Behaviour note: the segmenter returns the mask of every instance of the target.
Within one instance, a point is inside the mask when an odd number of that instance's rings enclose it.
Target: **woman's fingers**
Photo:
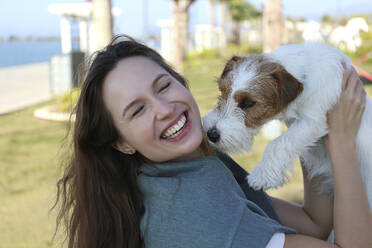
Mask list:
[[[349,81],[349,79],[351,72],[350,68],[345,64],[346,63],[342,61],[343,71],[342,88],[343,91],[347,86]]]
[[[351,87],[353,87],[352,89],[355,91],[360,85],[359,83],[360,79],[358,74],[354,67],[352,67],[351,71],[350,80],[349,78],[349,83],[352,83]]]
[[[356,98],[357,102],[363,107],[364,104],[365,106],[366,100],[366,94],[367,96],[365,89],[364,89],[362,81],[360,79],[358,74],[357,73],[353,73],[353,78],[350,80],[353,82],[354,86],[352,93],[353,93],[353,97]]]
[[[359,78],[358,83],[359,94],[360,104],[361,110],[364,111],[366,107],[366,104],[367,94],[363,86],[363,84],[361,80]]]
[[[338,103],[328,112],[327,117],[329,128],[330,133],[340,137],[348,138],[355,137],[360,125],[360,122],[365,108],[366,100],[366,93],[364,89],[361,81],[358,74],[354,68],[350,66],[344,70],[343,75],[343,85],[341,94]]]
[[[346,96],[346,98],[354,103],[360,104],[363,97],[366,94],[361,81],[357,72],[354,67],[350,67],[352,68],[347,69],[345,73],[347,78],[345,83],[342,91],[342,95]]]

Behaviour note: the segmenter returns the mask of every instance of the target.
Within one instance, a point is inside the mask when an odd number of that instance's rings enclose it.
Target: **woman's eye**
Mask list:
[[[166,89],[170,86],[171,82],[166,83],[163,87],[160,88],[158,92],[161,92]]]
[[[132,113],[132,117],[134,117],[144,108],[143,104],[141,107],[137,108],[133,114]]]

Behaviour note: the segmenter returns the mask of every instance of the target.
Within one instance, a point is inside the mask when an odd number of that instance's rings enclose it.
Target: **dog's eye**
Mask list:
[[[249,99],[243,99],[238,105],[238,107],[244,110],[252,107],[257,103],[253,101],[252,101]]]

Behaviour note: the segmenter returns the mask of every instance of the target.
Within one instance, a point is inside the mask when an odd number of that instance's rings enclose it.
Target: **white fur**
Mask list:
[[[291,170],[293,161],[297,156],[301,157],[309,172],[309,177],[320,176],[324,179],[321,188],[321,192],[333,192],[333,182],[330,161],[323,142],[321,138],[327,134],[328,130],[326,114],[338,100],[341,92],[343,69],[341,61],[351,66],[350,59],[338,50],[326,45],[318,44],[305,44],[303,45],[288,45],[280,48],[267,56],[283,65],[288,72],[303,84],[304,90],[286,109],[274,118],[285,122],[288,127],[287,131],[269,143],[264,152],[262,160],[254,169],[248,178],[249,184],[256,189],[266,189],[278,187],[288,181],[287,170]],[[259,128],[251,129],[244,126],[244,114],[237,105],[231,95],[227,102],[214,109],[204,117],[204,126],[207,131],[209,127],[216,126],[220,132],[221,142],[217,146],[229,152],[235,152],[243,150],[248,150],[253,142],[253,136],[258,132]],[[358,153],[361,170],[370,206],[372,206],[372,101],[367,97],[366,107],[357,138]],[[251,79],[255,77],[257,72],[254,68],[246,68],[243,62],[233,73],[232,96],[236,90],[254,87],[251,83]]]
[[[230,100],[223,105],[221,110],[214,109],[208,113],[208,118],[204,118],[204,128],[216,126],[220,131],[222,139],[221,139],[218,146],[224,147],[226,152],[233,153],[237,153],[245,151],[249,151],[253,143],[253,137],[258,133],[259,129],[247,129],[244,123],[244,112],[237,107],[235,101],[228,99]]]

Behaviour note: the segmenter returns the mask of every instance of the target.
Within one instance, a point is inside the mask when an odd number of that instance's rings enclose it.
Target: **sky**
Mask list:
[[[8,37],[11,35],[15,35],[23,37],[31,36],[35,37],[40,36],[59,36],[60,29],[59,22],[59,16],[52,14],[48,12],[48,4],[68,2],[81,2],[85,0],[0,0],[0,37]],[[114,18],[114,33],[124,33],[136,37],[142,37],[146,29],[151,33],[159,33],[158,20],[171,18],[171,0],[112,0],[113,5],[121,8],[122,14]],[[319,20],[324,14],[342,14],[349,15],[359,13],[372,13],[372,1],[366,0],[283,0],[283,12],[285,16],[298,17],[304,17],[308,20]],[[197,0],[190,8],[190,25],[192,31],[195,24],[205,24],[209,23],[208,0]],[[249,0],[247,1],[262,9],[263,0]],[[144,2],[147,2],[147,8],[143,8]]]

